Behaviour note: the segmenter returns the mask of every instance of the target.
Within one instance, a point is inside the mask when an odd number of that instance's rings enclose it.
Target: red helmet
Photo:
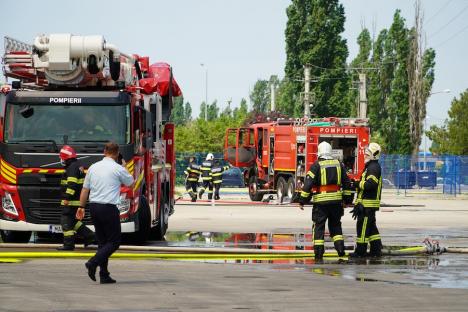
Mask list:
[[[60,151],[60,152],[59,156],[61,160],[65,160],[72,159],[77,157],[77,155],[74,149],[71,147],[67,145],[64,145]]]

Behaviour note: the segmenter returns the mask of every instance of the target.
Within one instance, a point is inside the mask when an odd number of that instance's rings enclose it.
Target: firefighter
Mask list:
[[[201,199],[203,194],[208,187],[208,199],[211,200],[213,195],[213,186],[211,172],[213,166],[214,154],[210,153],[206,155],[206,159],[201,165],[201,167],[202,185],[200,188],[199,194],[199,198]]]
[[[365,150],[365,167],[356,190],[357,192],[357,197],[354,208],[351,212],[354,219],[357,219],[356,227],[357,231],[357,238],[355,251],[349,256],[354,257],[365,257],[368,255],[372,257],[380,257],[382,254],[382,244],[380,235],[376,223],[376,219],[375,214],[378,209],[379,211],[382,186],[381,167],[378,161],[381,151],[381,147],[376,143],[370,143]],[[366,254],[368,242],[370,246],[369,254]]]
[[[185,171],[184,172],[186,175],[186,180],[185,185],[188,192],[191,198],[191,202],[196,202],[197,198],[197,194],[198,182],[200,174],[201,174],[200,167],[195,161],[195,157],[190,157],[189,160],[189,164]]]
[[[212,175],[212,179],[214,187],[214,197],[215,201],[220,199],[219,192],[223,180],[222,177],[223,172],[229,169],[231,167],[227,166],[221,166],[219,160],[215,160],[214,163],[213,167],[211,171]]]
[[[80,220],[76,219],[76,214],[77,210],[80,205],[79,199],[85,175],[84,171],[79,162],[75,150],[71,147],[65,144],[59,152],[60,161],[65,168],[61,181],[62,192],[61,193],[61,209],[62,213],[61,218],[61,223],[64,239],[64,245],[56,249],[59,250],[74,250],[75,246],[75,239],[77,233],[84,238],[85,247],[95,241],[95,234],[84,224]]]
[[[339,160],[333,159],[332,154],[332,146],[327,142],[321,142],[318,147],[318,157],[317,161],[313,163],[307,173],[302,191],[299,200],[300,208],[303,209],[304,204],[308,201],[312,193],[313,211],[312,209],[313,232],[314,252],[316,260],[322,260],[324,252],[324,240],[325,224],[328,218],[329,232],[339,256],[341,257],[345,255],[344,239],[342,233],[341,220],[344,210],[343,203],[352,203],[352,197],[350,181],[346,173],[344,166]]]

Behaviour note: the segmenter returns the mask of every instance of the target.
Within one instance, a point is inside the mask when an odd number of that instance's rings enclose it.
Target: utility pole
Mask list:
[[[270,83],[270,88],[271,94],[270,98],[271,102],[271,112],[274,112],[275,110],[275,92],[276,88],[274,83]]]
[[[358,117],[361,118],[366,118],[367,116],[367,85],[366,74],[364,73],[359,73],[359,98]]]
[[[309,116],[310,118],[310,79],[311,69],[310,65],[304,65],[304,75],[305,83],[304,102],[304,117],[308,118]]]

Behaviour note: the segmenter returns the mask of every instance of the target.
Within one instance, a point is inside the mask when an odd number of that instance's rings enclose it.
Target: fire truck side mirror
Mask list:
[[[22,117],[26,118],[30,118],[34,113],[34,108],[33,108],[29,105],[25,105],[20,108],[19,112],[22,116]]]

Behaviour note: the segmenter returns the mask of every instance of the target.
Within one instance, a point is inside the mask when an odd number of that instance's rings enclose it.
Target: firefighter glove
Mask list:
[[[352,213],[352,218],[355,220],[359,217],[364,215],[364,206],[360,203],[359,203],[354,206],[354,208],[349,212]]]

